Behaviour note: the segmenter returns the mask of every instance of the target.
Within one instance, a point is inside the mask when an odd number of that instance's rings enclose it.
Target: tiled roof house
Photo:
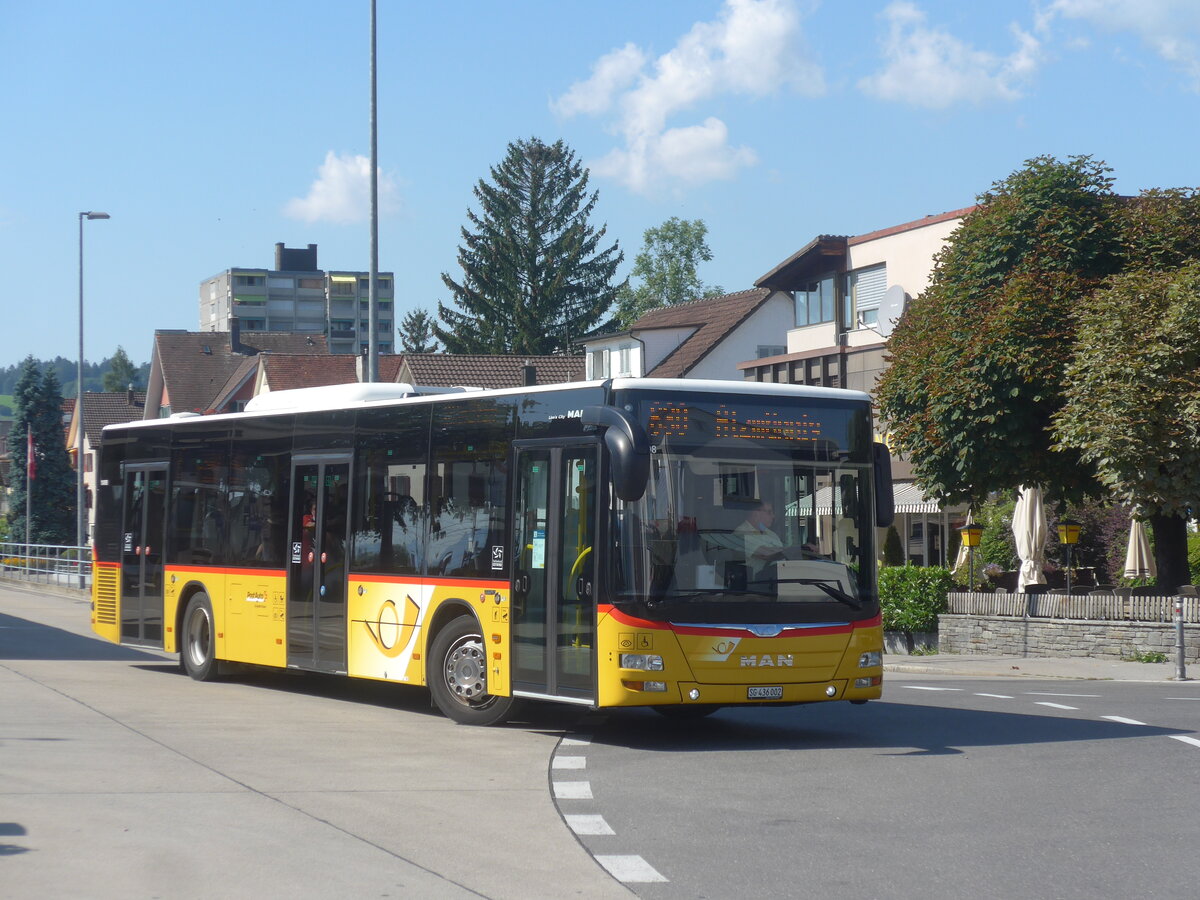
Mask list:
[[[546,384],[579,381],[584,380],[584,358],[580,356],[538,356],[450,354],[441,353],[419,354],[404,354],[395,380],[419,386],[436,387],[470,386],[484,388],[510,388],[525,385],[526,366],[532,368],[533,383]]]
[[[150,419],[185,411],[203,413],[215,410],[218,398],[235,396],[237,380],[257,371],[257,355],[268,353],[327,355],[328,349],[323,335],[273,332],[196,332],[161,330],[155,332],[144,417]]]
[[[94,495],[95,481],[95,448],[99,446],[102,429],[107,425],[124,423],[142,419],[144,414],[146,393],[141,391],[128,390],[119,392],[88,392],[84,394],[83,409],[83,450],[85,490],[89,498]],[[70,398],[69,405],[64,402],[64,409],[69,415],[66,431],[67,448],[73,459],[77,460],[79,456],[79,444],[77,437],[79,423],[75,413],[75,398]],[[88,501],[88,534],[91,534],[93,512],[92,504]]]
[[[594,334],[584,340],[587,356],[587,377],[592,378],[632,376],[734,380],[742,380],[736,365],[743,360],[783,352],[783,337],[794,322],[791,298],[763,287],[670,306],[650,311],[637,320],[628,331],[612,334]]]

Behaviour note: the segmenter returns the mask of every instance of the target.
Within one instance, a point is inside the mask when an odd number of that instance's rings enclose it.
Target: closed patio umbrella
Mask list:
[[[1017,592],[1025,593],[1028,585],[1045,583],[1045,577],[1042,570],[1047,529],[1041,488],[1025,486],[1020,490],[1013,516],[1012,526],[1020,564],[1017,582]]]
[[[1143,523],[1136,519],[1131,521],[1131,525],[1126,555],[1124,575],[1129,578],[1149,579],[1156,577],[1156,565],[1151,552]]]

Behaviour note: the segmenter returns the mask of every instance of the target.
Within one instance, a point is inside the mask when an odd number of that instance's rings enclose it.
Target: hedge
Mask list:
[[[937,631],[937,616],[947,610],[947,595],[953,586],[952,572],[942,567],[922,567],[906,565],[881,568],[879,572],[879,588],[884,630],[911,633]]]

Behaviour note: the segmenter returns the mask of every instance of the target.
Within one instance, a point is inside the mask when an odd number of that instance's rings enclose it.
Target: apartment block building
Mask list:
[[[275,244],[275,268],[230,268],[201,282],[199,292],[199,323],[201,332],[230,331],[230,320],[236,317],[243,335],[258,331],[325,335],[330,353],[362,354],[369,346],[369,273],[363,272],[318,269],[316,243],[303,248],[287,248],[281,243]],[[393,272],[378,273],[377,293],[378,303],[377,345],[380,353],[392,353],[395,341]]]

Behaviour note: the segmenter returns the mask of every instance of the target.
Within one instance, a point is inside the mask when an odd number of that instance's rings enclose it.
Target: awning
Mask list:
[[[939,502],[926,498],[915,483],[896,483],[893,488],[895,513],[902,514],[940,513],[942,508]]]

